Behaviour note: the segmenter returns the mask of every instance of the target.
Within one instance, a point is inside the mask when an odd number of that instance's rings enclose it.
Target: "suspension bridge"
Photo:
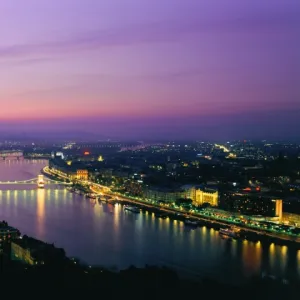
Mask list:
[[[25,180],[6,181],[0,181],[0,185],[8,185],[31,184],[35,184],[39,186],[40,187],[42,187],[47,184],[56,184],[71,185],[72,183],[46,178],[45,179],[43,175],[37,175],[39,176],[31,179]]]

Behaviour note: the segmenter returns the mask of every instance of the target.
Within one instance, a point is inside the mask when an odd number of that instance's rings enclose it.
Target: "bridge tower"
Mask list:
[[[38,175],[38,181],[37,179],[38,188],[44,188],[45,183],[44,180],[44,175]]]

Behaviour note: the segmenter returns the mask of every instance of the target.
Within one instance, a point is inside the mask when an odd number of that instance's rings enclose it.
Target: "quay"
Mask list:
[[[83,187],[89,186],[90,191],[101,198],[106,197],[105,202],[111,202],[109,203],[120,202],[123,204],[131,204],[159,215],[158,213],[166,213],[170,219],[175,219],[183,221],[187,219],[192,220],[197,220],[200,225],[203,224],[208,227],[216,228],[217,230],[223,227],[235,226],[242,230],[242,237],[247,239],[256,241],[263,240],[268,240],[272,242],[276,242],[278,244],[283,244],[281,243],[297,246],[295,247],[300,248],[300,234],[285,234],[281,232],[272,231],[252,226],[246,224],[238,223],[224,219],[219,219],[216,217],[178,209],[144,201],[140,199],[132,198],[111,191],[109,187],[85,180],[86,181],[77,181],[77,184],[82,184]],[[46,166],[42,171],[45,176],[54,177],[63,179],[67,179],[62,177],[58,174],[54,173]]]

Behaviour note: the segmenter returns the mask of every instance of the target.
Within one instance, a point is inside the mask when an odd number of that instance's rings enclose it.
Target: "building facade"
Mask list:
[[[174,202],[178,199],[183,198],[187,198],[187,193],[185,190],[181,189],[158,188],[152,188],[154,187],[150,188],[147,188],[144,192],[144,197],[148,200],[150,200],[158,202],[170,203]]]
[[[88,170],[80,168],[70,165],[61,159],[53,159],[49,161],[49,168],[57,174],[61,176],[69,179],[73,181],[76,180],[88,180],[89,175]]]
[[[12,258],[15,259],[20,260],[27,264],[31,265],[35,265],[36,264],[36,260],[35,259],[31,254],[31,252],[29,248],[27,248],[20,244],[16,242],[12,242],[11,244],[11,248]]]
[[[300,227],[300,215],[298,214],[291,213],[287,213],[283,212],[282,217],[282,221],[287,224],[295,226]]]
[[[227,210],[237,212],[241,214],[256,216],[262,216],[267,217],[276,218],[281,222],[283,214],[282,209],[282,199],[277,199],[273,197],[265,196],[260,194],[254,193],[231,192],[224,195],[226,208]]]
[[[194,206],[201,206],[204,204],[208,204],[215,207],[218,206],[218,200],[219,198],[218,191],[202,187],[202,188],[194,186],[184,186],[178,189],[158,188],[149,188],[145,190],[144,195],[146,199],[152,200],[160,202],[174,202],[179,199],[191,199]]]
[[[21,261],[26,264],[33,265],[42,265],[44,264],[53,265],[53,263],[61,262],[65,261],[66,256],[64,250],[57,248],[52,244],[45,243],[41,241],[24,235],[22,239],[15,239],[11,244],[11,257],[13,260],[17,260]]]
[[[75,176],[77,180],[86,180],[84,181],[88,180],[88,175],[89,175],[87,170],[83,169],[78,169],[76,170],[76,174]]]
[[[275,202],[275,217],[278,217],[279,221],[282,221],[283,215],[283,200],[279,199],[272,199],[272,202]]]
[[[194,206],[201,206],[204,204],[208,204],[215,207],[218,206],[218,201],[219,197],[218,192],[219,191],[210,189],[197,187],[191,187],[188,191],[188,198],[189,198],[194,202],[192,202]]]

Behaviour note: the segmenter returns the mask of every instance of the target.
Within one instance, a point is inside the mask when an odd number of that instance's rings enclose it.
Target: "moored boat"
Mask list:
[[[233,228],[222,228],[219,230],[219,234],[222,235],[227,236],[232,238],[236,238],[239,237],[239,231]]]
[[[198,222],[195,220],[186,219],[185,221],[184,219],[184,224],[190,226],[196,226],[194,227],[198,226]]]
[[[138,207],[126,205],[124,208],[125,212],[126,210],[134,213],[139,213],[140,211],[140,209]]]
[[[154,215],[159,218],[165,219],[169,216],[165,213],[159,212]]]

